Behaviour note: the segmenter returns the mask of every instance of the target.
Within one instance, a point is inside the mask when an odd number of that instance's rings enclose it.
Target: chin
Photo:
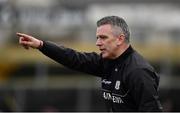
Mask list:
[[[102,58],[105,59],[111,59],[109,55],[103,54],[101,54]]]

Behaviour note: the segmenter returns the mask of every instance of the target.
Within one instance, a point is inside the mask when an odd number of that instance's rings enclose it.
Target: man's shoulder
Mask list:
[[[127,69],[126,67],[128,73],[129,73],[136,70],[142,70],[140,69],[145,70],[143,69],[147,70],[154,71],[154,68],[153,67],[143,56],[138,53],[139,52],[134,51],[129,57],[127,60],[126,65]]]

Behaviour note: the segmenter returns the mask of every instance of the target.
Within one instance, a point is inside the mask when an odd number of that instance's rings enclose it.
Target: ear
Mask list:
[[[117,38],[117,44],[118,46],[122,44],[123,43],[125,39],[125,35],[124,34],[120,34]]]

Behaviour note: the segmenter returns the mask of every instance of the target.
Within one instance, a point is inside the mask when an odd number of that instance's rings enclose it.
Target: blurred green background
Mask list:
[[[29,34],[39,39],[52,41],[58,44],[62,44],[66,46],[77,50],[90,52],[94,51],[99,52],[95,45],[96,37],[96,21],[101,18],[108,15],[116,15],[124,18],[127,22],[131,31],[131,40],[132,46],[144,56],[154,66],[161,77],[160,84],[160,98],[165,111],[180,111],[180,104],[179,100],[180,90],[180,21],[180,1],[174,0],[168,1],[170,0],[0,0],[0,111],[82,111],[104,111],[104,105],[100,93],[100,78],[98,78],[68,69],[41,54],[39,51],[34,49],[26,50],[18,44],[18,39],[16,36],[16,32],[21,32]]]

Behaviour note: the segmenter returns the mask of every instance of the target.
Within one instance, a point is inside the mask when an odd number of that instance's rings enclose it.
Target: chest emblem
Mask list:
[[[120,88],[120,84],[121,82],[120,81],[116,81],[115,88],[117,90],[121,89]]]
[[[112,83],[112,82],[105,79],[104,80],[103,78],[102,83],[107,84],[108,84],[108,85]]]

